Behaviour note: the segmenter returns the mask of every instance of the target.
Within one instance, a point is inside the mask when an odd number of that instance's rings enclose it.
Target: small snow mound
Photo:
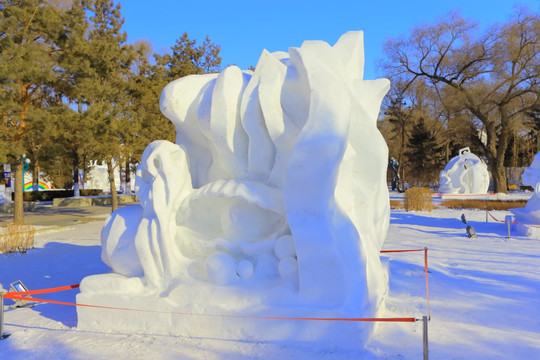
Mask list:
[[[287,278],[297,273],[298,267],[297,260],[293,257],[285,257],[280,261],[279,266],[279,273],[282,278]]]
[[[292,235],[284,235],[277,239],[274,249],[274,252],[278,259],[283,259],[287,257],[292,257],[296,256],[296,252]]]
[[[216,252],[209,256],[205,262],[205,266],[208,279],[213,283],[221,285],[230,283],[239,278],[236,271],[237,266],[232,256],[226,253],[222,252]]]

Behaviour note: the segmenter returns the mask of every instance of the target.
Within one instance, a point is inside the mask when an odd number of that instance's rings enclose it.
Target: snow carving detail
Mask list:
[[[166,141],[152,142],[145,151],[136,174],[136,191],[141,205],[119,209],[108,218],[102,232],[102,259],[116,274],[92,276],[81,283],[81,299],[128,282],[132,292],[151,293],[170,299],[187,312],[196,300],[227,313],[253,313],[262,308],[279,309],[310,305],[312,313],[317,309],[355,316],[373,315],[382,302],[387,286],[387,277],[378,257],[389,224],[389,206],[386,176],[388,152],[386,144],[376,125],[381,102],[389,87],[388,79],[363,80],[363,32],[348,32],[333,47],[322,41],[307,41],[299,48],[290,48],[288,53],[263,51],[254,73],[232,66],[217,74],[189,76],[174,81],[164,88],[160,102],[161,110],[177,127],[176,145]],[[239,308],[226,306],[232,298],[238,300]]]
[[[486,163],[476,155],[470,152],[469,146],[459,150],[459,155],[451,159],[446,166],[440,173],[440,178],[439,193],[444,194],[483,194],[487,193],[489,186],[489,174]]]
[[[515,208],[510,210],[515,216],[516,221],[527,224],[540,225],[540,152],[535,155],[535,156],[530,166],[525,169],[522,175],[522,181],[524,185],[532,187],[534,191],[533,195],[528,201],[524,208]]]

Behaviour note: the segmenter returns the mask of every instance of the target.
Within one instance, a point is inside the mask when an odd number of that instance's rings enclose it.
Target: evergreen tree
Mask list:
[[[15,196],[14,223],[23,223],[23,165],[22,167],[23,155],[29,151],[29,136],[42,130],[47,108],[52,105],[50,100],[55,98],[55,87],[57,83],[59,44],[66,35],[58,9],[43,0],[2,0],[0,4],[0,125],[0,143],[3,147],[0,153],[10,161],[15,174]]]
[[[403,92],[398,90],[398,92],[389,97],[387,101],[389,102],[385,112],[387,119],[390,124],[390,130],[389,139],[393,145],[390,150],[390,155],[396,158],[399,165],[400,178],[404,181],[405,177],[404,171],[406,164],[404,153],[407,145],[407,141],[410,134],[411,123],[413,122],[412,110],[406,106]]]
[[[85,97],[88,104],[85,114],[95,124],[93,136],[96,154],[107,163],[112,199],[112,212],[118,207],[118,201],[114,176],[114,169],[120,161],[121,149],[121,133],[124,127],[128,126],[126,112],[129,101],[127,97],[129,71],[134,55],[132,47],[126,44],[126,33],[121,31],[123,20],[119,4],[115,5],[112,0],[92,0],[89,9],[93,14],[90,18],[91,29],[88,36],[90,50],[89,63],[91,75],[88,80],[87,93]]]
[[[92,158],[98,145],[92,130],[99,125],[98,120],[89,116],[84,112],[90,104],[95,85],[95,74],[92,68],[93,50],[90,45],[87,37],[90,25],[86,15],[90,2],[83,0],[73,0],[68,2],[59,1],[64,7],[64,24],[70,30],[62,46],[63,50],[60,59],[60,65],[62,69],[62,75],[60,79],[66,105],[63,111],[63,116],[55,117],[56,125],[58,129],[56,140],[57,145],[62,154],[57,153],[63,161],[54,161],[56,172],[60,177],[73,176],[72,180],[67,186],[74,185],[75,194],[78,195],[78,168],[86,169],[86,159]]]
[[[220,47],[212,43],[208,36],[200,46],[196,46],[197,40],[188,38],[188,33],[184,33],[180,38],[176,40],[176,44],[171,49],[173,54],[167,54],[161,57],[156,57],[158,64],[166,67],[167,71],[166,76],[171,80],[194,74],[203,74],[217,72],[220,70],[221,59],[219,55]]]
[[[420,118],[418,122],[413,126],[405,154],[410,171],[409,178],[415,179],[419,185],[428,185],[437,179],[442,163],[442,158],[441,154],[442,148],[438,144],[437,140],[433,133],[426,127],[424,119]]]
[[[136,54],[129,78],[129,103],[126,114],[129,125],[123,129],[122,135],[124,165],[124,169],[127,178],[130,169],[139,161],[146,146],[154,140],[164,139],[175,142],[175,129],[173,125],[161,112],[159,106],[159,100],[162,89],[169,81],[165,75],[166,69],[162,66],[151,64],[150,57],[152,53],[151,44],[145,41],[141,41],[134,44]]]

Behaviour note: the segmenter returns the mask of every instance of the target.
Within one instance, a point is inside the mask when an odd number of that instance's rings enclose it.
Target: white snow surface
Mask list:
[[[516,236],[507,239],[506,224],[487,220],[485,210],[452,210],[441,208],[430,213],[392,210],[389,230],[382,249],[412,249],[428,247],[431,318],[429,325],[430,359],[538,359],[540,355],[540,240]],[[74,306],[50,304],[39,304],[32,308],[10,308],[5,311],[5,331],[11,335],[0,342],[0,359],[7,359],[253,359],[418,359],[422,357],[422,323],[378,323],[364,350],[345,350],[341,348],[326,348],[318,342],[231,340],[198,336],[196,328],[190,337],[157,335],[149,332],[135,334],[105,330],[84,331],[77,328],[77,314]],[[87,275],[109,271],[101,260],[100,232],[103,223],[93,222],[58,231],[37,233],[35,248],[24,254],[0,256],[0,284],[7,289],[12,281],[21,280],[30,290],[76,284]],[[385,308],[378,317],[420,317],[427,314],[423,252],[385,254],[381,259],[388,266],[390,286]],[[38,296],[63,301],[74,302],[77,289]],[[461,217],[462,213],[477,232],[478,239],[467,239]],[[500,220],[511,213],[507,211],[492,211],[491,215]],[[359,340],[349,334],[345,341],[353,343]],[[267,322],[287,320],[261,320],[260,327]],[[188,315],[177,315],[181,321]],[[287,246],[283,245],[282,252],[287,253]],[[8,307],[12,302],[6,299]]]

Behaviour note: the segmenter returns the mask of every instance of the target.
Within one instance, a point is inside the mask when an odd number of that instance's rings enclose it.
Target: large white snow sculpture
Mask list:
[[[348,32],[333,47],[322,41],[308,41],[286,53],[263,51],[254,73],[231,66],[219,74],[188,76],[172,82],[162,91],[161,110],[177,127],[176,145],[162,140],[151,143],[145,151],[136,175],[136,192],[142,204],[118,210],[108,218],[102,232],[103,260],[115,273],[87,277],[82,282],[78,302],[104,305],[201,314],[312,317],[372,317],[382,302],[387,286],[387,275],[378,257],[389,224],[389,203],[386,182],[387,146],[376,125],[380,104],[389,87],[388,79],[363,80],[363,32]],[[127,313],[78,307],[79,327],[227,338],[272,340],[291,339],[311,341],[332,338],[335,343],[344,338],[342,332],[352,330],[360,341],[368,334],[369,324],[284,321],[178,315],[158,313]]]
[[[531,186],[534,190],[533,196],[528,201],[524,208],[515,208],[510,210],[514,215],[516,221],[525,224],[540,225],[540,153],[537,153],[535,156],[531,165],[525,169],[522,175],[522,181],[524,185]]]
[[[444,194],[486,194],[489,187],[489,174],[486,163],[476,155],[470,152],[469,146],[459,150],[459,155],[451,159],[446,166],[440,173],[440,178],[439,193]]]

